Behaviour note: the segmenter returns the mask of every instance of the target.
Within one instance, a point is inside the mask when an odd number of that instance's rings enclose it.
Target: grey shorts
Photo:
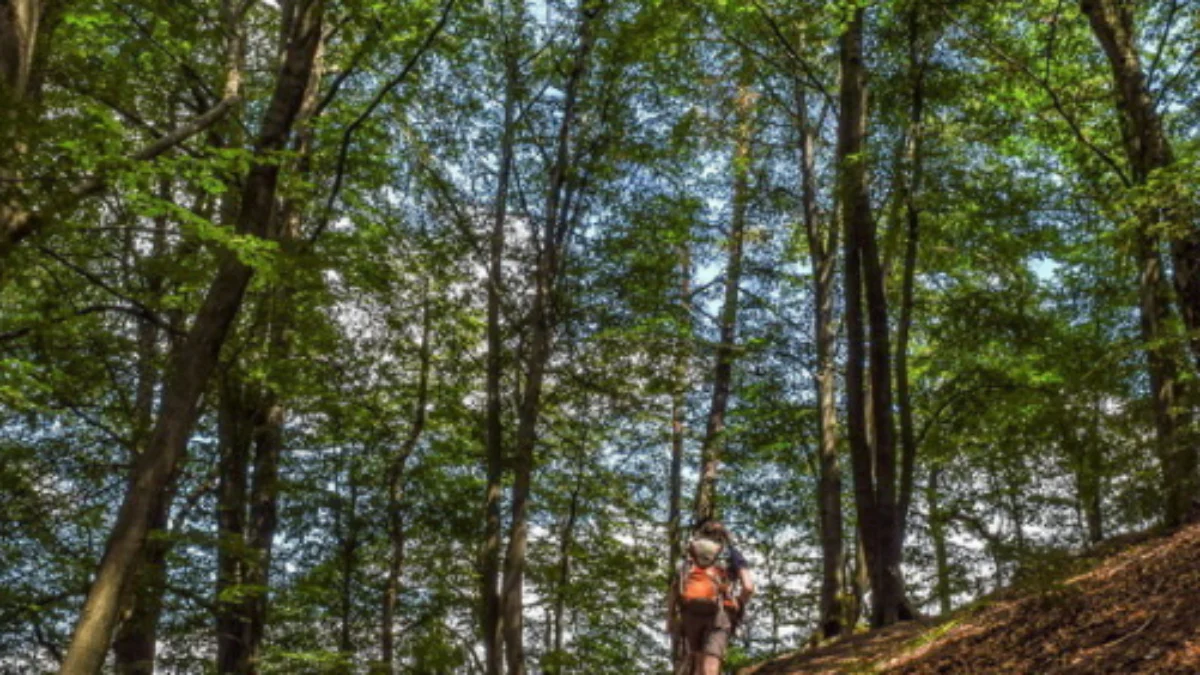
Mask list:
[[[693,654],[702,653],[724,659],[729,643],[731,631],[731,623],[726,611],[721,611],[714,615],[698,615],[685,612],[682,616],[682,632],[688,653]]]

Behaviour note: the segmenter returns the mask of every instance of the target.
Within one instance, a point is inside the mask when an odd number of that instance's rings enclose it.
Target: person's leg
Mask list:
[[[683,648],[683,657],[680,661],[679,672],[683,675],[702,675],[702,661],[705,651],[705,640],[712,623],[711,617],[698,616],[685,613],[682,618],[681,625]]]
[[[723,611],[715,618],[712,628],[705,634],[702,665],[698,670],[699,675],[720,675],[722,662],[727,652],[731,631],[731,625],[728,617]]]

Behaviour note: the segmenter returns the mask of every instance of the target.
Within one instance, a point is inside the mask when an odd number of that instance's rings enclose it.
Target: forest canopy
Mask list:
[[[1200,4],[1183,0],[123,0],[0,0],[0,672],[42,673],[668,673],[674,654],[663,605],[693,521],[719,517],[750,561],[759,587],[727,661],[731,666],[853,631],[950,611],[1118,533],[1183,524],[1200,510]]]

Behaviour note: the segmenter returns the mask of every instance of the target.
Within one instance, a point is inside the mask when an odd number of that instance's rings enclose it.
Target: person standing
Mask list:
[[[745,609],[754,592],[753,576],[746,560],[733,544],[733,538],[720,522],[705,518],[695,525],[685,550],[677,584],[672,584],[667,597],[667,633],[681,636],[684,652],[677,675],[718,675],[732,636],[745,616]]]

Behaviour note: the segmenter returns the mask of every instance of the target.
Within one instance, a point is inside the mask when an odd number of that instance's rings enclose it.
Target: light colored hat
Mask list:
[[[706,567],[711,565],[715,562],[723,547],[720,543],[710,539],[704,538],[699,538],[691,541],[690,546],[690,550],[693,557],[697,564]]]

